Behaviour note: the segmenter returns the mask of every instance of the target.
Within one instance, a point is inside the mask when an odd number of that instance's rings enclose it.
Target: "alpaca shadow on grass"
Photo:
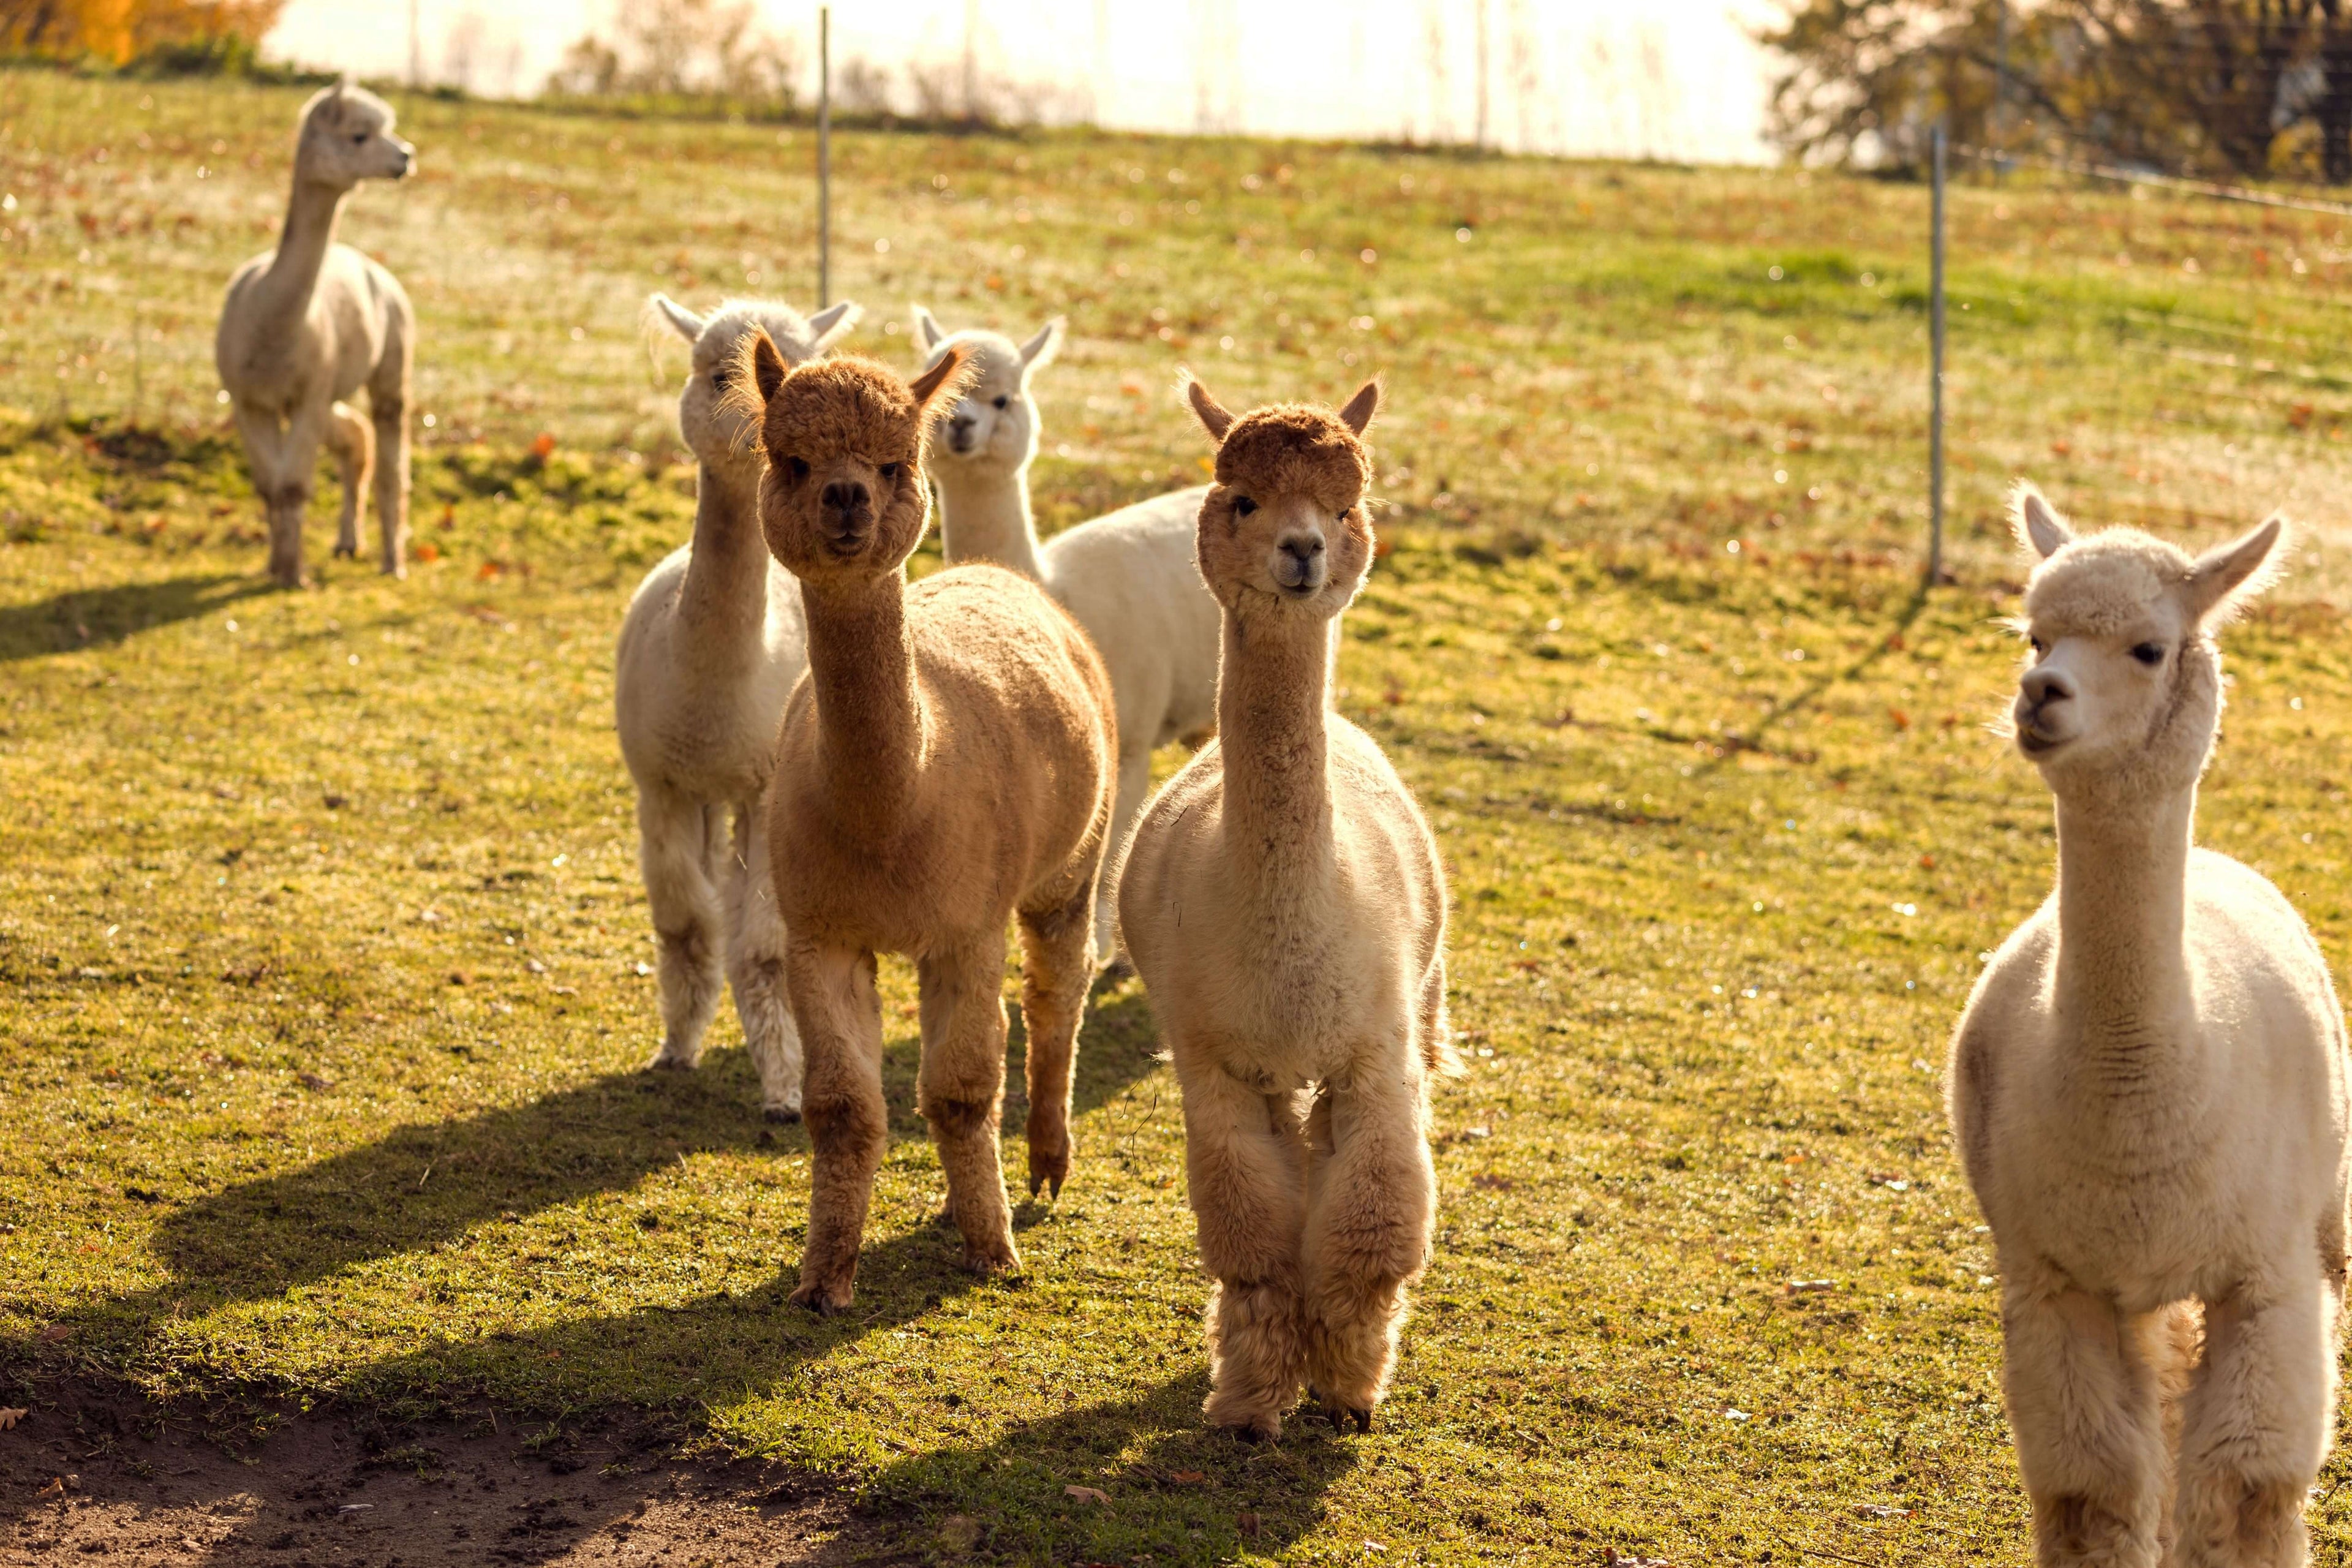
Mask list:
[[[87,648],[119,645],[138,633],[222,610],[244,599],[273,591],[268,584],[242,574],[209,574],[98,588],[70,590],[31,604],[0,606],[0,662],[10,662]]]
[[[1209,1389],[1205,1368],[1183,1373],[1120,1401],[1086,1406],[1007,1429],[986,1444],[908,1457],[887,1468],[862,1491],[859,1511],[880,1516],[907,1549],[946,1548],[959,1561],[991,1563],[1126,1563],[1148,1557],[1155,1565],[1231,1563],[1244,1553],[1274,1556],[1316,1524],[1320,1499],[1381,1437],[1339,1436],[1302,1405],[1287,1418],[1280,1444],[1255,1447],[1205,1426],[1201,1407]],[[1065,1491],[1072,1484],[1105,1493],[1107,1504]],[[1196,1337],[1186,1347],[1191,1360],[1202,1357]]]
[[[1906,602],[1897,618],[1864,653],[1840,668],[1822,668],[1792,694],[1776,700],[1747,731],[1724,736],[1721,751],[1696,769],[1694,777],[1706,777],[1735,763],[1740,751],[1769,751],[1767,733],[1815,704],[1833,687],[1855,680],[1885,657],[1902,647],[1902,639],[1924,613],[1929,601],[1929,587],[1923,580]]]
[[[456,1240],[483,1222],[522,1217],[604,1193],[625,1191],[687,1152],[771,1148],[778,1157],[808,1153],[803,1128],[764,1124],[745,1052],[714,1050],[698,1071],[611,1073],[538,1100],[453,1121],[411,1124],[309,1166],[241,1184],[196,1198],[161,1219],[150,1246],[176,1279],[163,1295],[189,1303],[267,1298],[367,1262]],[[1101,996],[1085,1022],[1076,1079],[1076,1109],[1082,1115],[1115,1099],[1155,1067],[1156,1034],[1137,984]],[[919,1042],[902,1037],[886,1047],[885,1081],[893,1143],[927,1138],[927,1127],[914,1108]],[[1016,1047],[1009,1058],[1006,1126],[1017,1129],[1026,1107],[1019,1093],[1023,1056]],[[1076,1181],[1085,1179],[1090,1129],[1079,1123]],[[1007,1163],[1020,1170],[1017,1134]],[[793,1192],[788,1201],[804,1206],[805,1192]]]

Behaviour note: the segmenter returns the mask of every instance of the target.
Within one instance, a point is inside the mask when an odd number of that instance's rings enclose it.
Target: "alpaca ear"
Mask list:
[[[1048,321],[1037,333],[1019,346],[1018,352],[1024,369],[1024,375],[1041,369],[1051,363],[1057,354],[1063,340],[1066,319],[1057,317]]]
[[[1381,391],[1377,380],[1368,380],[1339,411],[1339,417],[1358,436],[1362,436],[1372,420],[1381,400]]]
[[[2011,493],[2012,527],[2020,542],[2045,560],[2076,537],[2073,530],[2032,484],[2021,479]]]
[[[763,401],[772,400],[789,374],[789,366],[764,329],[756,329],[750,347],[753,377]]]
[[[2279,548],[2286,531],[2286,519],[2275,512],[2254,531],[2232,542],[2214,549],[2197,558],[2184,587],[2194,617],[2200,624],[2231,620],[2255,597],[2271,586],[2283,573],[2284,551]]]
[[[1223,407],[1200,381],[1188,375],[1185,382],[1186,395],[1193,411],[1213,439],[1222,443],[1234,422],[1234,416]]]
[[[927,354],[937,348],[949,335],[929,310],[919,304],[914,304],[911,308],[915,327],[915,334],[919,346]]]
[[[650,297],[649,303],[671,326],[683,338],[689,342],[698,342],[706,325],[705,320],[662,293],[656,292]]]
[[[862,308],[849,301],[843,301],[818,312],[807,321],[812,335],[811,354],[820,353],[854,329],[862,313]]]
[[[961,395],[964,373],[968,361],[967,353],[961,346],[949,348],[939,360],[908,384],[926,426],[931,421],[935,406]]]

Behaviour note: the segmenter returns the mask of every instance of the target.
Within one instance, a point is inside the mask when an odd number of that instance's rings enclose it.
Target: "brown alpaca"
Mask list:
[[[1008,919],[1017,914],[1022,933],[1031,1191],[1060,1188],[1070,1169],[1070,1079],[1080,1016],[1094,967],[1093,892],[1112,806],[1117,735],[1108,676],[1079,626],[1030,580],[992,565],[955,567],[908,588],[902,568],[928,528],[922,434],[957,395],[958,355],[908,384],[877,363],[847,357],[789,368],[763,332],[751,340],[751,381],[764,405],[759,433],[769,466],[760,494],[761,523],[772,555],[801,582],[810,665],[785,708],[769,804],[772,860],[786,937],[785,981],[806,1054],[803,1109],[814,1148],[811,1212],[797,1301],[826,1313],[848,1306],[873,1179],[887,1145],[876,953],[905,952],[918,963],[922,1047],[918,1100],[939,1152],[968,1269],[987,1272],[1018,1268],[998,1152],[1007,1026],[1002,994]]]
[[[1339,413],[1287,404],[1234,417],[1195,382],[1189,398],[1221,449],[1198,524],[1198,566],[1223,611],[1218,734],[1151,802],[1130,843],[1118,897],[1122,941],[1150,990],[1182,1091],[1190,1189],[1202,1259],[1216,1279],[1207,1322],[1213,1384],[1206,1415],[1248,1439],[1275,1438],[1303,1377],[1328,1404],[1331,1420],[1367,1431],[1391,1370],[1410,1288],[1426,1264],[1436,1199],[1427,1137],[1431,1078],[1459,1068],[1446,1038],[1444,955],[1446,894],[1435,845],[1416,803],[1373,741],[1327,706],[1328,671],[1339,616],[1362,584],[1373,543],[1362,497],[1371,467],[1360,439],[1379,401],[1370,383]]]

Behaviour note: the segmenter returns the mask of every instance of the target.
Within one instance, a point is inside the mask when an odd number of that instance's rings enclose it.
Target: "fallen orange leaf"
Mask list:
[[[1106,1493],[1097,1489],[1076,1485],[1065,1485],[1065,1496],[1085,1502],[1091,1502],[1108,1506],[1109,1500]]]
[[[19,1407],[0,1408],[0,1431],[5,1431],[13,1428],[29,1414],[28,1410]]]

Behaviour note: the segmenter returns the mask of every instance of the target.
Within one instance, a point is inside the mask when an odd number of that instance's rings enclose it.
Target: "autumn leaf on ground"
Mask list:
[[[1066,1496],[1080,1501],[1097,1503],[1108,1507],[1110,1501],[1106,1493],[1097,1489],[1074,1484],[1066,1486],[1064,1489]]]
[[[0,1407],[0,1431],[11,1430],[29,1414],[28,1410],[19,1407]]]

